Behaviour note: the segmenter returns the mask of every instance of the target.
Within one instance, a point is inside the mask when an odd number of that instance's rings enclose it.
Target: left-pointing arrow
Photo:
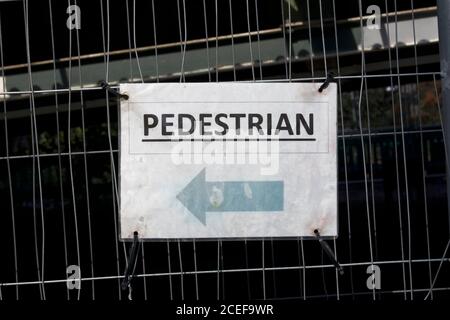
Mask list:
[[[205,174],[205,168],[177,195],[177,198],[200,222],[206,225],[206,212],[278,212],[283,211],[284,201],[284,186],[283,181],[228,181],[218,182],[206,181]]]

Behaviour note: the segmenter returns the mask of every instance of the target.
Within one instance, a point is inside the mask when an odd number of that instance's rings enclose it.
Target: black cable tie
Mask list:
[[[106,81],[101,81],[100,85],[101,85],[102,88],[106,90],[111,94],[120,98],[124,98],[122,99],[127,100],[129,99],[129,96],[126,94],[121,93],[117,90],[113,89]]]
[[[139,242],[138,233],[136,230],[133,235],[133,243],[131,248],[127,266],[125,272],[124,278],[121,285],[122,289],[122,290],[126,290],[130,285],[132,279],[134,275],[134,272],[137,259],[137,251]]]
[[[326,241],[324,241],[322,237],[321,238],[320,233],[318,229],[316,229],[315,228],[314,233],[320,244],[322,248],[328,256],[332,261],[337,270],[339,271],[340,275],[344,275],[344,271],[342,267],[336,259],[336,258],[332,250]]]
[[[335,75],[333,72],[329,72],[327,75],[327,77],[323,84],[320,86],[318,90],[320,93],[329,86],[330,82],[332,82],[336,79],[334,79]]]

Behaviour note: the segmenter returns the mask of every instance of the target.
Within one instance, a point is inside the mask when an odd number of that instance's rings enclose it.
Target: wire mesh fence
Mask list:
[[[0,118],[0,299],[126,299],[129,293],[120,287],[127,261],[129,244],[118,241],[118,99],[100,87],[101,80],[113,85],[133,82],[196,81],[321,82],[331,70],[338,84],[338,109],[339,237],[329,242],[345,274],[340,275],[317,241],[301,239],[292,240],[174,241],[141,243],[132,289],[133,299],[222,299],[237,298],[260,299],[430,299],[449,296],[448,259],[449,220],[446,191],[446,172],[448,165],[443,129],[436,9],[435,1],[378,1],[300,0],[260,1],[256,0],[90,1],[25,1],[0,2],[1,113]],[[78,289],[70,286],[74,279],[73,270],[80,270],[81,285]],[[82,23],[72,28],[70,22],[78,7]],[[379,269],[381,283],[376,284],[370,274],[376,265]],[[379,16],[368,14],[371,4],[380,9]],[[378,25],[371,28],[370,21],[378,18]]]

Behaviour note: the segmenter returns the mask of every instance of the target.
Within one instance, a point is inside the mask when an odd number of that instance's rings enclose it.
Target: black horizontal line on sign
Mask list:
[[[221,141],[316,141],[316,138],[273,138],[275,139],[269,138],[219,138],[203,139],[197,138],[199,139],[191,138],[180,138],[176,139],[166,138],[164,139],[142,139],[142,142],[181,142],[186,141],[197,142],[204,141],[208,142]]]

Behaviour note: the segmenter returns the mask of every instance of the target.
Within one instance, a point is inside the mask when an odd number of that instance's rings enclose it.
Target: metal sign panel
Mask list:
[[[120,103],[120,209],[121,239],[131,239],[134,231],[138,231],[140,238],[150,239],[185,238],[219,238],[304,237],[313,236],[316,228],[322,236],[337,236],[337,180],[336,85],[332,83],[322,94],[318,92],[319,84],[303,83],[166,83],[162,84],[122,84],[119,90],[130,97]]]

